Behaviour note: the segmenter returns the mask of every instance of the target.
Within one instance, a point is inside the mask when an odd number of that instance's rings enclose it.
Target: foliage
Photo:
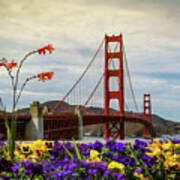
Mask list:
[[[15,145],[16,133],[16,126],[18,113],[17,112],[13,112],[11,121],[8,120],[10,119],[8,119],[6,111],[4,111],[4,115],[5,125],[7,130],[8,146],[8,150],[7,154],[8,153],[11,160],[15,159],[14,158]]]
[[[104,145],[98,141],[88,144],[76,144],[74,140],[73,143],[67,142],[62,143],[51,141],[45,141],[39,140],[29,144],[22,142],[16,144],[15,153],[16,157],[14,162],[8,161],[5,155],[0,157],[0,178],[23,179],[38,179],[42,180],[65,179],[83,179],[87,180],[94,179],[99,179],[106,180],[110,179],[145,180],[168,180],[172,179],[177,180],[180,176],[180,140],[175,139],[161,140],[155,139],[148,142],[137,140],[133,143],[127,143],[117,142],[109,139]]]
[[[53,53],[51,52],[55,49],[51,46],[53,45],[49,45],[47,46],[46,46],[37,50],[32,51],[26,54],[22,60],[20,61],[19,66],[13,59],[9,64],[7,59],[3,57],[4,58],[0,59],[0,66],[5,67],[5,68],[7,71],[10,78],[13,92],[12,114],[12,118],[10,122],[7,116],[7,114],[4,109],[4,116],[5,124],[7,132],[8,144],[8,152],[11,160],[15,159],[14,158],[15,145],[17,120],[18,113],[16,111],[16,107],[26,84],[31,80],[37,78],[39,78],[39,81],[43,81],[49,80],[52,78],[53,74],[53,72],[43,72],[33,76],[26,78],[19,91],[19,93],[17,93],[18,87],[19,78],[19,74],[24,62],[26,61],[28,57],[32,55],[37,53],[46,55],[46,51],[49,51],[49,53]],[[14,76],[12,73],[12,69],[14,68],[17,67],[17,70]]]
[[[47,45],[49,46],[46,46],[37,50],[34,50],[26,54],[22,60],[21,60],[19,64],[13,60],[9,63],[7,59],[3,57],[4,58],[0,59],[0,66],[5,67],[5,68],[7,71],[10,78],[13,92],[13,100],[12,111],[13,113],[16,109],[17,104],[19,100],[24,89],[24,88],[28,82],[36,78],[39,78],[39,81],[43,81],[43,82],[52,78],[53,74],[53,72],[43,72],[36,75],[31,76],[27,78],[26,79],[22,85],[19,91],[19,93],[17,93],[19,78],[19,74],[22,67],[24,63],[28,58],[30,56],[37,53],[46,55],[46,51],[49,51],[50,55],[54,49],[52,45]],[[13,76],[12,69],[16,67],[17,67],[17,70]]]

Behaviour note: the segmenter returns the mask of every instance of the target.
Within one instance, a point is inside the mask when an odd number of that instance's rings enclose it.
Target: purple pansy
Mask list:
[[[91,169],[88,170],[88,173],[91,175],[93,175],[99,171],[96,169],[91,168]]]
[[[137,173],[140,174],[143,172],[143,168],[140,168],[134,171]]]

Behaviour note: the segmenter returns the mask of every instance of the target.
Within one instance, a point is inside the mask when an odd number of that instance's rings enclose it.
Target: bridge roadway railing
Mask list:
[[[56,140],[60,139],[62,140],[69,139],[71,140],[73,136],[76,139],[78,139],[78,127],[79,129],[78,122],[78,116],[74,114],[67,114],[63,113],[65,114],[53,115],[47,115],[43,116],[44,122],[44,138],[47,139],[51,139]],[[103,124],[107,122],[118,122],[121,120],[125,121],[126,122],[131,122],[140,123],[146,125],[151,125],[149,122],[145,121],[144,122],[143,116],[136,114],[125,114],[125,115],[121,117],[118,115],[111,115],[107,116],[98,114],[90,114],[86,115],[87,114],[83,115],[83,126],[98,124]]]
[[[18,115],[17,122],[17,132],[16,139],[19,140],[24,140],[25,138],[25,125],[29,120],[30,122],[31,116],[29,115]],[[4,117],[3,114],[0,114],[0,132],[1,134],[6,136],[6,129],[4,121]],[[10,123],[11,123],[12,115],[9,115],[7,116]]]
[[[57,115],[45,115],[43,116],[44,122],[44,139],[53,140],[72,140],[72,137],[76,138],[74,139],[79,139],[78,134],[78,116],[73,114],[61,114]]]
[[[133,122],[140,123],[146,125],[150,125],[150,123],[146,121],[144,121],[143,117],[140,115],[133,115],[127,114],[129,115],[125,114],[124,116],[114,115],[107,115],[109,116],[92,114],[90,115],[84,115],[83,118],[83,124],[84,126],[89,125],[98,124],[102,124],[107,122],[108,123],[113,122],[117,122],[121,120],[124,120],[126,122]]]
[[[76,139],[78,139],[78,127],[79,129],[78,122],[78,116],[74,114],[67,114],[63,113],[65,114],[51,115],[45,115],[43,116],[44,126],[44,139],[53,140],[59,140],[72,139],[73,136]],[[83,126],[91,125],[96,124],[103,124],[107,122],[116,122],[122,120],[126,122],[133,122],[140,123],[146,125],[152,125],[148,122],[143,120],[143,116],[136,114],[132,114],[128,113],[121,117],[118,115],[112,115],[106,116],[98,114],[99,115],[95,114],[83,115]],[[18,115],[17,124],[17,138],[15,139],[21,140],[25,139],[25,127],[27,122],[31,120],[31,115]],[[0,133],[6,135],[6,129],[4,123],[4,118],[2,114],[0,116]],[[8,115],[8,118],[10,122],[11,120],[11,115]]]

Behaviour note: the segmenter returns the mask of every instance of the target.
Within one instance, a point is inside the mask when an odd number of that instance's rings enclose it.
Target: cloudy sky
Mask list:
[[[64,1],[60,0],[0,0],[0,58],[5,57],[10,60],[20,61],[25,53],[51,43],[56,49],[52,55],[42,56],[36,55],[28,59],[21,72],[21,83],[24,77],[44,71],[55,71],[54,78],[50,81],[43,84],[34,80],[26,86],[24,93],[19,103],[19,107],[30,105],[34,99],[42,102],[60,99],[71,86],[74,81],[78,78],[94,54],[98,46],[104,37],[105,33],[109,35],[123,33],[124,41],[130,71],[136,97],[140,110],[142,107],[142,97],[145,92],[151,93],[152,99],[152,108],[153,112],[167,119],[176,121],[180,121],[180,71],[179,73],[180,65],[180,9],[180,0],[105,0],[68,0]],[[9,109],[11,102],[11,86],[6,72],[1,66],[0,77],[0,95],[4,103]]]

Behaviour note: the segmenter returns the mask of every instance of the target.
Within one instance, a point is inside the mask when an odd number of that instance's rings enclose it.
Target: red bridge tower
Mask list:
[[[151,124],[151,126],[144,125],[144,136],[148,136],[152,137],[152,118],[151,107],[151,103],[150,94],[144,94],[144,120],[150,122]]]
[[[113,99],[118,99],[120,112],[120,117],[121,115],[119,122],[115,122],[107,123],[105,125],[105,139],[111,137],[114,139],[120,137],[120,139],[124,139],[124,117],[123,119],[124,111],[124,91],[123,72],[123,45],[122,36],[121,34],[118,36],[105,36],[105,79],[104,86],[105,104],[104,113],[105,115],[109,115],[109,110],[110,100]],[[119,90],[117,91],[110,91],[110,85],[109,81],[110,77],[118,77],[119,81]],[[120,48],[119,52],[108,52],[108,43],[112,43],[111,42],[119,43],[120,47]],[[112,59],[115,58],[119,60],[119,65],[118,69],[114,70],[110,70],[109,66],[110,64],[111,59]]]

